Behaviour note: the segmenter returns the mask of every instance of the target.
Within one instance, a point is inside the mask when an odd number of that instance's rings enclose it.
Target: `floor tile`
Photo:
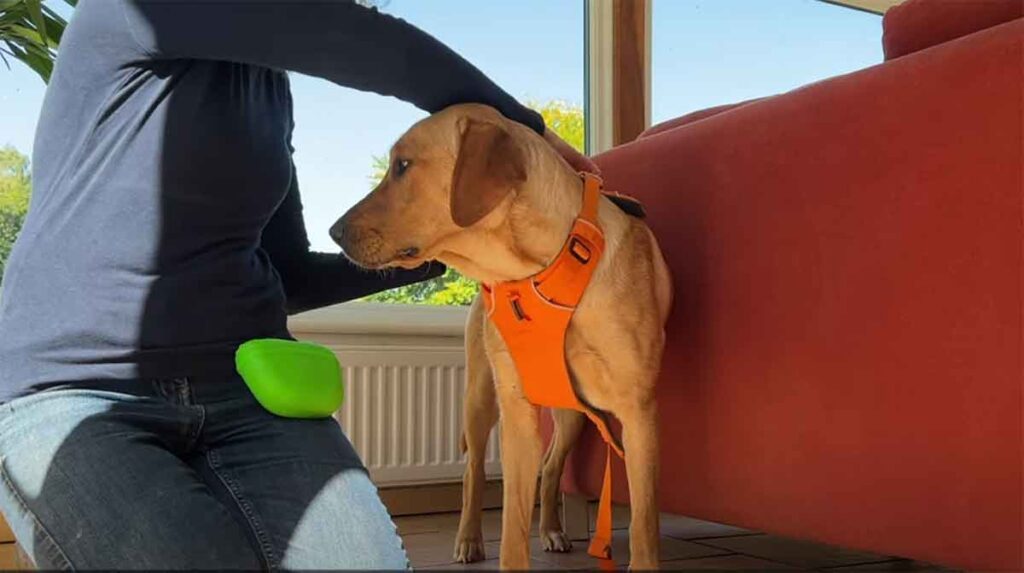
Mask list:
[[[612,529],[623,529],[628,528],[630,519],[630,508],[626,506],[612,504]],[[589,526],[591,531],[595,530],[597,511],[597,503],[593,502],[589,504],[588,511]]]
[[[493,541],[500,540],[501,536],[502,520],[502,513],[500,509],[494,510],[485,510],[482,515],[481,522],[481,526],[483,537],[485,541]],[[535,508],[533,515],[531,526],[531,537],[539,537],[539,517],[540,513],[539,508]]]
[[[393,520],[397,528],[400,535],[405,535],[436,532],[443,531],[456,531],[459,523],[459,513],[441,513],[433,514],[395,517]]]
[[[452,512],[456,513],[462,508],[463,488],[462,483],[441,483],[437,484],[415,485],[383,488],[378,491],[382,501],[392,516],[420,515],[431,513],[440,514]],[[484,484],[482,495],[482,503],[484,508],[500,507],[502,496],[500,481],[489,481]]]
[[[727,570],[810,569],[834,571],[873,571],[944,572],[949,570],[925,563],[882,556],[815,543],[762,534],[731,526],[666,513],[661,515],[661,558],[663,568],[669,570]],[[469,565],[452,563],[453,547],[459,520],[458,512],[431,515],[399,517],[395,519],[414,568],[431,570],[490,570],[498,568],[501,527],[501,510],[484,510],[481,522],[487,560]],[[597,562],[586,553],[587,541],[576,541],[572,552],[563,554],[544,552],[537,537],[539,509],[534,512],[531,545],[531,568],[536,569],[594,569]],[[628,507],[616,506],[613,510],[613,552],[617,565],[622,569],[628,562]],[[591,517],[596,514],[596,504],[589,504]],[[0,545],[0,558],[4,548]]]
[[[531,557],[536,560],[543,561],[559,568],[574,569],[594,568],[598,562],[587,553],[588,542],[574,542],[572,551],[568,553],[545,552],[540,545],[539,538],[531,541]],[[724,554],[729,552],[719,549],[681,540],[663,537],[660,544],[660,560],[667,560],[685,559]],[[615,564],[626,565],[629,561],[629,543],[628,532],[624,530],[613,531],[612,551]],[[490,544],[485,548],[489,556],[491,551]],[[498,550],[498,543],[494,543],[494,551]]]
[[[468,571],[491,570],[500,570],[498,558],[484,560],[483,561],[470,564],[452,563],[427,567],[417,568],[421,570],[448,571]],[[536,560],[531,560],[530,567],[531,570],[550,570],[552,565]]]
[[[663,561],[694,558],[726,554],[730,551],[663,536],[660,540],[660,551],[659,560]],[[612,550],[615,563],[625,564],[629,563],[629,530],[615,530],[613,534]]]
[[[688,517],[662,513],[660,517],[660,531],[662,535],[679,539],[694,539],[743,535],[751,535],[757,533],[752,531],[736,527]]]
[[[403,543],[410,561],[414,568],[427,567],[452,563],[455,534],[455,530],[448,531],[416,534],[403,536]]]
[[[482,513],[481,522],[481,529],[484,541],[493,541],[500,540],[502,527],[502,514],[501,510],[489,510]],[[535,525],[531,527],[531,535],[537,535]],[[534,520],[534,524],[536,524],[537,516],[535,515]]]
[[[460,519],[460,513],[445,513],[428,515],[399,517],[394,519],[400,535],[440,532],[457,532]],[[485,541],[491,541],[500,539],[502,518],[501,510],[484,510],[481,516],[481,529]],[[539,511],[535,511],[531,528],[531,536],[538,536]]]
[[[760,534],[754,535],[719,538],[701,539],[699,543],[732,551],[738,553],[804,568],[818,568],[881,562],[891,558],[869,553],[810,542],[790,539],[771,535]]]
[[[7,571],[29,570],[33,568],[25,556],[21,554],[15,543],[4,543],[0,545],[0,570]]]
[[[8,524],[4,518],[0,515],[0,543],[4,543],[16,541],[15,540],[14,536]]]
[[[743,571],[791,570],[796,571],[801,570],[791,566],[742,555],[725,555],[693,559],[664,561],[660,563],[661,570],[672,570],[676,571],[697,570]]]
[[[532,562],[538,562],[542,563],[541,567],[548,569],[561,569],[566,570],[577,569],[585,569],[593,567],[594,561],[586,553],[586,548],[585,544],[574,543],[573,550],[568,553],[549,553],[544,551],[540,544],[539,538],[531,539],[530,553]],[[500,542],[496,541],[485,544],[485,552],[488,557],[500,555]]]

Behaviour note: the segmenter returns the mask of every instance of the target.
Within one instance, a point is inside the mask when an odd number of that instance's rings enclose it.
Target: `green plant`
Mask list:
[[[10,69],[9,57],[21,61],[35,71],[44,81],[48,82],[53,69],[57,49],[67,23],[60,15],[40,0],[0,0],[0,59]],[[77,4],[77,0],[62,0],[72,7]]]
[[[0,277],[1,277],[15,240],[21,229],[27,212],[31,189],[28,158],[9,145],[0,149]]]
[[[448,269],[444,275],[421,283],[398,288],[368,296],[364,300],[373,302],[440,305],[469,305],[479,291],[479,284],[463,276],[453,269]],[[585,119],[583,111],[579,106],[556,100],[543,103],[529,102],[528,106],[542,114],[546,126],[579,151],[584,151],[585,131]],[[378,185],[387,174],[389,163],[387,156],[373,156],[372,161],[372,171],[369,178],[373,187]]]

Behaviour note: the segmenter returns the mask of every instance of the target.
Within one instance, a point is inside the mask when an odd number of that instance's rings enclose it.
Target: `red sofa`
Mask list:
[[[883,20],[886,63],[775,96],[695,114],[651,129],[638,140],[597,157],[609,187],[641,197],[673,272],[677,298],[668,329],[668,343],[659,390],[661,441],[660,504],[663,510],[769,532],[956,567],[1009,570],[1024,569],[1022,334],[1022,219],[1024,31],[1021,0],[911,0],[891,10]],[[598,494],[605,452],[595,432],[587,432],[569,461],[562,489],[592,496]],[[617,466],[615,501],[628,503],[623,467]]]

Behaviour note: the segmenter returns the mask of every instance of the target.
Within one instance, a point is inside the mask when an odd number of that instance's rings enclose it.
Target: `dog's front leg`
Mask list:
[[[464,426],[463,445],[467,458],[463,484],[463,500],[459,528],[456,538],[453,557],[456,562],[468,563],[483,560],[485,555],[481,523],[485,478],[486,447],[490,433],[498,418],[498,410],[494,382],[483,339],[484,315],[483,302],[477,297],[471,309],[466,331],[467,381],[464,405]]]
[[[558,498],[560,481],[568,454],[576,442],[586,422],[586,417],[580,412],[572,410],[555,409],[551,411],[554,422],[554,433],[549,447],[545,456],[541,479],[540,502],[540,519],[539,523],[541,544],[545,551],[566,552],[572,550],[572,544],[564,532],[558,513]]]
[[[630,532],[630,569],[635,570],[650,570],[658,568],[659,556],[659,522],[657,492],[657,481],[659,469],[659,448],[657,426],[657,410],[653,395],[632,402],[616,414],[622,422],[625,459],[629,487],[631,511]]]
[[[537,479],[542,453],[536,408],[527,401],[523,394],[513,362],[507,353],[500,353],[493,357],[501,423],[501,450],[503,481],[503,496],[502,535],[500,547],[500,568],[521,570],[529,568],[529,541],[536,491]]]

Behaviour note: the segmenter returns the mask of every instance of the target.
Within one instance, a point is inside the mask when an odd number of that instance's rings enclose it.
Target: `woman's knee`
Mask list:
[[[400,536],[375,487],[366,472],[360,469],[351,469],[337,473],[311,501],[293,533],[281,564],[286,569],[344,568],[370,569],[406,569],[410,566]]]

